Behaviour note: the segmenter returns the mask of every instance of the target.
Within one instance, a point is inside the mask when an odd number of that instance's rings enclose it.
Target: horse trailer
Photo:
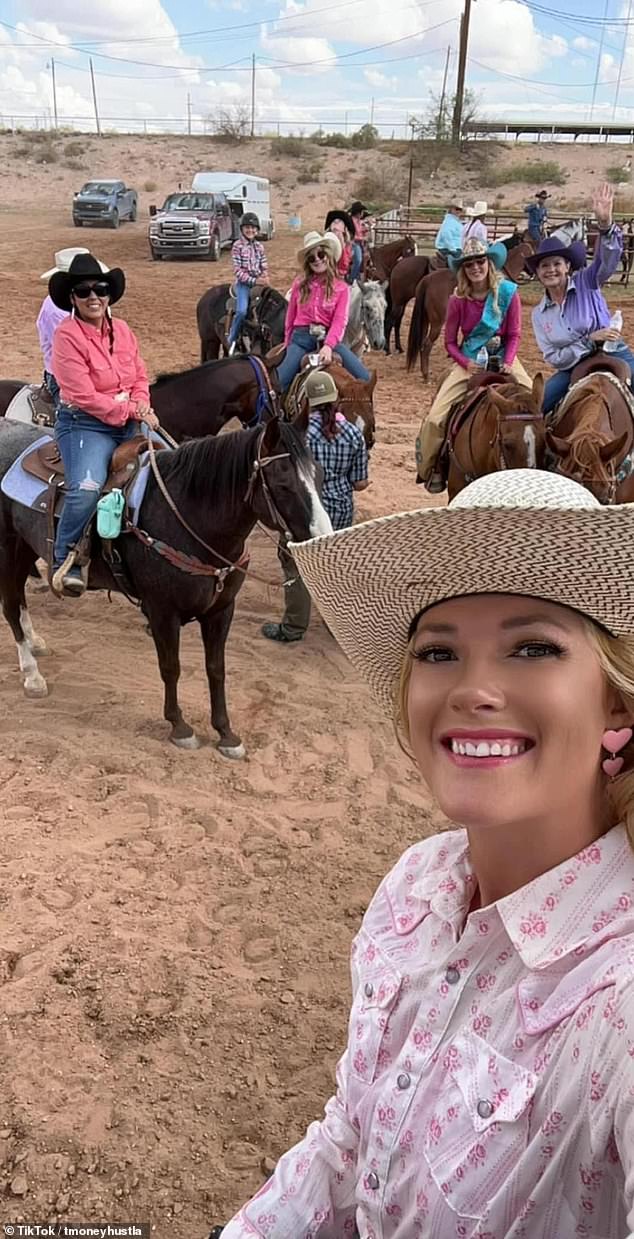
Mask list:
[[[268,240],[272,238],[275,230],[271,212],[269,179],[237,172],[197,172],[193,178],[192,189],[199,192],[224,193],[238,222],[245,212],[254,212],[260,220],[261,231],[260,235],[261,239]]]

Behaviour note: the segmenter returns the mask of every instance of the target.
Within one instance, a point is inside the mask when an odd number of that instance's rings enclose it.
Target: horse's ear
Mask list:
[[[292,421],[292,425],[301,435],[305,436],[308,430],[310,410],[307,400],[303,400],[301,410]]]
[[[625,431],[616,439],[600,447],[599,452],[601,461],[606,464],[616,459],[626,444],[628,437],[628,431]]]
[[[570,445],[567,440],[556,436],[547,428],[545,435],[546,446],[556,455],[561,458],[565,457],[569,453]]]
[[[545,383],[543,374],[541,372],[537,372],[533,380],[532,389],[532,393],[538,409],[542,410]]]
[[[261,455],[271,455],[277,447],[280,441],[280,420],[277,416],[273,416],[266,422],[264,432],[262,439]]]

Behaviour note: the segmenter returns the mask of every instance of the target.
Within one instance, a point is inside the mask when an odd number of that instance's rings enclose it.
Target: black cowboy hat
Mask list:
[[[354,222],[349,212],[342,209],[334,209],[329,211],[326,217],[324,225],[324,232],[330,231],[332,223],[336,220],[342,221],[350,237],[355,236],[355,231]]]
[[[70,295],[74,286],[88,279],[106,282],[110,288],[109,301],[111,305],[120,300],[125,290],[125,276],[122,269],[116,268],[103,270],[102,266],[91,253],[77,254],[67,271],[56,271],[49,280],[48,289],[51,299],[58,308],[71,312],[72,306]]]
[[[358,216],[367,217],[370,213],[367,207],[362,202],[358,201],[353,202],[350,208],[350,214]]]

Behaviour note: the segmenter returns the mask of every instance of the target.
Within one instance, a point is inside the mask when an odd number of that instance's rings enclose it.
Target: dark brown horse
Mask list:
[[[389,281],[392,271],[400,260],[416,254],[416,242],[411,236],[406,236],[397,240],[384,245],[369,248],[366,270],[368,278],[385,283]]]
[[[248,316],[243,325],[242,338],[248,346],[247,351],[261,356],[284,339],[284,327],[287,308],[286,298],[273,287],[256,287],[252,292]],[[196,311],[198,330],[201,342],[201,361],[218,360],[221,348],[225,351],[225,332],[230,283],[210,287],[199,299]]]
[[[628,401],[621,388],[605,370],[618,374],[616,366],[623,366],[622,379],[629,373],[629,367],[612,358],[606,363],[599,354],[588,362],[582,362],[573,373],[573,385],[561,405],[561,412],[548,420],[553,428],[546,431],[546,446],[551,459],[546,463],[555,470],[586,486],[602,504],[627,503],[634,501],[634,426]]]
[[[426,382],[429,377],[429,360],[434,343],[438,338],[445,322],[449,298],[456,285],[456,277],[449,269],[432,272],[421,279],[415,293],[415,304],[409,330],[407,354],[407,369],[412,369],[420,357],[421,375]],[[525,259],[535,251],[532,243],[523,241],[509,249],[503,274],[516,283],[524,268]]]
[[[415,295],[420,281],[430,270],[430,259],[428,255],[414,256],[402,259],[394,268],[391,275],[387,296],[387,307],[385,323],[385,353],[390,353],[390,336],[393,329],[395,348],[398,353],[403,352],[400,336],[400,328],[407,304]]]
[[[534,379],[532,391],[510,379],[497,383],[480,385],[466,398],[462,409],[453,412],[448,432],[448,488],[449,500],[478,477],[506,469],[529,468],[543,468],[545,435],[544,420],[541,412],[544,384],[542,375],[538,374]]]

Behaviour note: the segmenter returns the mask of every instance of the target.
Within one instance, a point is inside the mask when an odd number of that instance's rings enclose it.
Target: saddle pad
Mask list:
[[[41,499],[42,510],[46,509],[46,496],[48,489],[48,484],[26,472],[22,467],[22,460],[36,449],[53,442],[53,435],[44,435],[26,447],[9,469],[0,483],[0,488],[7,497],[28,507],[35,507]]]
[[[21,388],[12,399],[6,411],[5,418],[11,420],[33,425],[33,407],[31,398],[33,390],[29,384]]]
[[[151,468],[148,453],[144,453],[139,459],[139,467],[126,495],[128,515],[128,519],[133,526],[138,526],[139,512],[144,499]]]

